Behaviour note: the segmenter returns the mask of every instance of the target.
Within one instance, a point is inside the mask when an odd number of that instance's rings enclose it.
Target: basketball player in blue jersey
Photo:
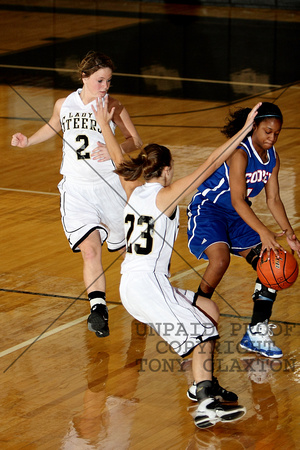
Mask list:
[[[213,358],[214,342],[218,336],[217,325],[219,313],[216,303],[209,299],[201,297],[193,304],[194,292],[176,288],[169,283],[169,265],[173,247],[178,232],[179,222],[178,204],[187,193],[191,192],[213,172],[234,151],[237,142],[241,141],[252,127],[253,121],[259,104],[250,112],[244,125],[240,132],[212,153],[204,164],[200,165],[193,173],[172,183],[174,165],[170,151],[166,147],[156,144],[147,145],[136,158],[125,159],[109,125],[112,112],[108,114],[107,99],[103,105],[101,99],[97,103],[97,110],[92,107],[96,118],[102,130],[110,154],[117,167],[116,172],[120,176],[127,198],[124,214],[126,237],[126,256],[121,269],[120,295],[123,305],[134,318],[150,326],[182,357],[193,354],[192,370],[195,382],[194,389],[195,398],[199,403],[194,420],[197,427],[206,428],[214,425],[218,422],[229,422],[241,418],[245,413],[245,408],[239,405],[223,405],[214,398],[219,395],[225,400],[237,400],[237,395],[221,387],[213,376]],[[144,185],[140,182],[141,176],[145,181]]]
[[[108,250],[124,252],[125,240],[123,222],[123,211],[125,204],[125,194],[118,177],[114,172],[115,167],[110,157],[101,131],[94,117],[92,106],[98,98],[108,98],[109,109],[113,108],[114,112],[109,123],[113,133],[118,126],[125,139],[121,146],[122,151],[126,153],[142,147],[142,142],[127,111],[120,102],[108,95],[114,68],[112,60],[102,53],[90,51],[79,65],[78,70],[83,87],[72,93],[68,97],[57,100],[49,123],[45,125],[29,138],[20,133],[13,135],[11,144],[22,148],[41,143],[55,136],[62,130],[63,134],[63,158],[61,166],[62,179],[58,186],[61,196],[61,214],[63,227],[71,248],[74,252],[81,251],[83,262],[83,277],[90,304],[91,310],[88,320],[88,328],[99,337],[109,336],[108,315],[105,296],[106,284],[102,262],[102,244],[106,241]]]
[[[191,252],[199,259],[205,259],[209,262],[195,296],[210,298],[224,275],[230,263],[230,253],[245,257],[247,262],[256,270],[259,257],[265,250],[269,256],[271,248],[276,253],[280,246],[276,238],[285,234],[288,246],[300,256],[300,244],[287,217],[279,192],[278,176],[280,161],[274,147],[281,130],[283,119],[280,109],[272,103],[263,102],[259,108],[251,131],[239,146],[234,154],[206,180],[201,184],[188,207],[188,245]],[[269,323],[277,292],[264,286],[257,277],[253,298],[254,303],[252,319],[240,344],[242,348],[272,358],[280,358],[283,354],[271,339],[275,325]],[[251,198],[258,195],[265,188],[267,206],[283,232],[277,234],[268,229],[259,219],[251,208]],[[229,138],[241,129],[249,112],[249,108],[236,110],[230,117],[222,132]]]

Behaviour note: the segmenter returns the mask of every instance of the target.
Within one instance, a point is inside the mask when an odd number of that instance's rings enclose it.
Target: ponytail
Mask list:
[[[143,166],[146,161],[146,158],[142,151],[136,158],[133,158],[129,156],[129,160],[124,160],[115,170],[114,172],[120,176],[121,176],[127,181],[134,181],[138,179],[142,174],[143,170]]]
[[[148,144],[139,154],[136,158],[129,157],[129,159],[123,161],[115,171],[118,175],[123,177],[127,181],[134,181],[143,176],[144,180],[148,181],[154,178],[158,178],[161,176],[163,168],[171,166],[172,161],[172,157],[169,149],[163,146],[156,144]]]

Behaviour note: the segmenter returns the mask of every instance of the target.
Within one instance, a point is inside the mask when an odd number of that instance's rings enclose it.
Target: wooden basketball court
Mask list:
[[[284,50],[287,60],[282,62],[291,79],[273,75],[268,79],[260,73],[238,70],[232,78],[218,79],[218,66],[209,80],[209,67],[203,77],[165,67],[159,62],[155,65],[155,52],[164,52],[164,41],[160,49],[148,42],[139,58],[147,62],[147,49],[151,64],[136,72],[136,41],[122,42],[122,33],[141,38],[143,32],[156,35],[156,19],[162,28],[181,26],[180,17],[190,21],[185,31],[197,26],[197,20],[209,20],[209,26],[222,20],[246,25],[269,24],[273,29],[284,28],[275,35],[283,39],[283,30],[299,30],[300,11],[227,8],[117,1],[89,2],[69,1],[51,2],[13,0],[8,3],[0,0],[2,37],[0,53],[1,81],[0,85],[2,152],[0,191],[1,205],[1,251],[0,316],[1,338],[0,356],[1,382],[0,449],[126,450],[182,449],[298,449],[300,440],[299,413],[299,299],[300,277],[291,288],[279,293],[273,311],[272,322],[277,325],[274,339],[285,355],[276,361],[243,351],[238,345],[251,315],[255,274],[243,259],[233,257],[229,269],[213,297],[220,307],[220,341],[215,358],[216,374],[221,384],[236,392],[248,413],[239,421],[202,430],[195,428],[192,416],[195,406],[185,395],[192,380],[190,361],[182,362],[151,329],[132,319],[120,303],[119,290],[121,256],[103,250],[110,321],[110,337],[100,339],[86,329],[89,306],[82,278],[82,256],[71,252],[61,226],[57,185],[60,180],[61,137],[27,149],[10,147],[11,136],[18,130],[29,137],[50,117],[55,100],[73,91],[72,74],[89,41],[80,42],[94,33],[108,37],[117,54],[113,55],[117,68],[111,92],[126,106],[145,144],[155,141],[171,148],[175,162],[175,178],[189,172],[225,139],[220,132],[230,106],[252,106],[259,100],[277,103],[284,114],[284,123],[276,148],[281,158],[281,194],[290,220],[299,238],[300,234],[300,172],[299,131],[300,78],[299,63],[290,47]],[[206,265],[203,260],[198,261],[188,252],[186,232],[186,207],[190,198],[181,203],[181,224],[171,263],[171,280],[175,286],[196,290]],[[279,232],[262,196],[255,200],[253,207],[265,224]],[[64,47],[70,50],[70,59],[57,57],[57,66],[53,66],[53,55]],[[197,50],[197,42],[182,42],[189,52]],[[213,43],[207,42],[213,52],[218,50]],[[77,42],[82,54],[76,59]],[[101,47],[101,38],[91,42]],[[287,248],[284,238],[279,241]]]

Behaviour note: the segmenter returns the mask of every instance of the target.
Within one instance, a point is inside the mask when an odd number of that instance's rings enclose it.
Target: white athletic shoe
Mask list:
[[[240,343],[240,345],[242,348],[252,352],[256,352],[264,356],[271,358],[282,358],[283,354],[280,348],[275,345],[270,336],[273,336],[273,330],[277,326],[273,324],[269,324],[267,320],[266,321],[258,323],[254,326],[250,327],[250,324],[247,329],[247,330]]]
[[[230,422],[235,421],[243,417],[246,412],[246,408],[242,406],[238,405],[226,405],[222,404],[213,397],[209,397],[204,399],[200,402],[195,414],[194,421],[195,425],[199,428],[206,428],[214,426],[218,422]]]

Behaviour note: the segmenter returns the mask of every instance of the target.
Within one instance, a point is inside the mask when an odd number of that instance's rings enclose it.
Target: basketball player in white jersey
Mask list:
[[[88,328],[101,338],[109,335],[108,316],[105,296],[106,282],[102,264],[102,245],[105,240],[109,251],[124,250],[125,242],[123,220],[123,211],[125,203],[125,194],[118,177],[114,172],[115,167],[108,153],[101,130],[95,119],[92,108],[97,99],[107,99],[109,110],[113,108],[109,126],[113,133],[118,126],[126,140],[120,145],[122,152],[126,153],[141,147],[142,142],[127,111],[121,103],[108,95],[114,68],[112,60],[102,53],[90,51],[81,62],[78,68],[83,87],[67,96],[56,101],[51,120],[29,138],[20,133],[13,134],[11,145],[23,148],[44,142],[63,130],[63,157],[61,167],[63,178],[58,186],[61,196],[61,214],[63,227],[71,248],[75,252],[81,251],[83,259],[83,276],[90,303],[91,311],[88,321]]]
[[[120,297],[124,306],[130,314],[138,320],[149,325],[182,357],[193,354],[192,370],[195,382],[195,394],[199,403],[194,420],[197,427],[207,428],[220,421],[227,422],[241,418],[246,412],[244,407],[237,405],[223,405],[214,398],[223,391],[228,395],[236,396],[220,387],[213,375],[213,358],[214,342],[218,336],[217,325],[219,317],[218,307],[212,300],[199,296],[193,305],[194,292],[175,288],[169,282],[169,264],[179,225],[179,215],[178,204],[184,196],[193,191],[229,156],[251,128],[260,103],[251,111],[244,126],[240,132],[212,153],[204,164],[200,165],[193,173],[172,183],[174,164],[170,152],[166,147],[156,144],[147,145],[136,158],[125,159],[113,134],[109,125],[113,110],[109,114],[107,99],[103,104],[100,98],[96,103],[98,109],[92,108],[103,133],[110,154],[117,166],[116,172],[120,177],[127,196],[127,203],[124,210],[127,252],[121,271]],[[139,181],[141,176],[145,179],[144,185]]]

